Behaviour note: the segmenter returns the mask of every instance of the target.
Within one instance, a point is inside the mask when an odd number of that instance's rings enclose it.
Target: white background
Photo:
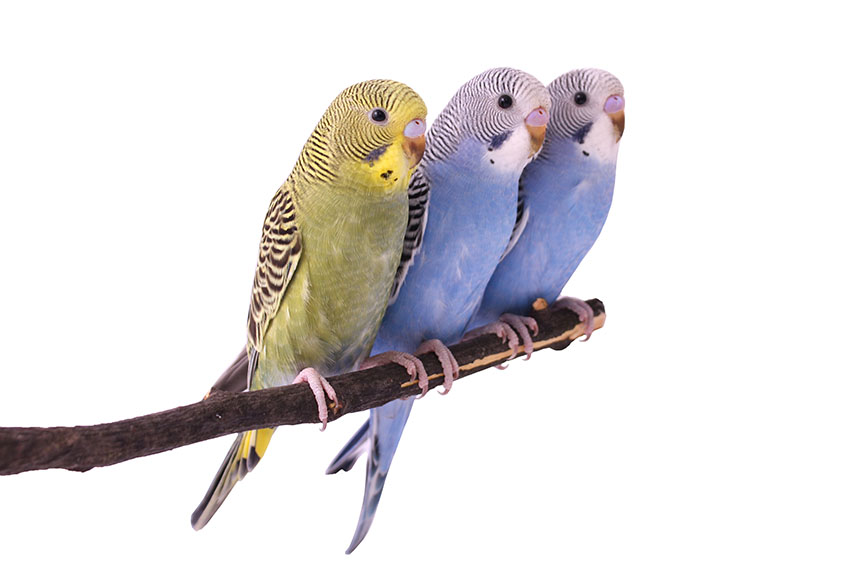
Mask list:
[[[262,219],[271,198],[327,104],[347,84],[371,78],[393,78],[410,84],[429,104],[431,121],[462,82],[491,66],[515,66],[547,82],[575,67],[596,66],[615,72],[626,86],[627,126],[621,145],[614,205],[602,236],[566,289],[572,295],[604,299],[610,318],[590,341],[463,380],[448,397],[429,395],[413,412],[370,535],[350,558],[343,555],[358,517],[364,468],[327,478],[323,468],[362,420],[350,415],[320,434],[313,424],[279,431],[262,465],[238,486],[207,528],[196,534],[188,522],[232,440],[223,438],[83,474],[57,470],[0,477],[0,535],[5,563],[114,564],[331,564],[366,565],[517,561],[580,565],[847,565],[850,560],[850,411],[846,347],[848,210],[846,19],[810,1],[791,11],[780,4],[712,3],[696,9],[635,3],[487,4],[390,2],[239,8],[205,3],[145,2],[135,8],[79,3],[0,8],[0,343],[3,357],[0,426],[93,425],[198,401],[244,343],[246,314]]]

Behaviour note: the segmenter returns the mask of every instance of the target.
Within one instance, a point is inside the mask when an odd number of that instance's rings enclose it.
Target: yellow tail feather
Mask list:
[[[194,529],[198,530],[205,526],[221,505],[236,483],[255,467],[266,451],[274,429],[260,429],[239,434],[226,457],[203,499],[192,515],[191,522]]]

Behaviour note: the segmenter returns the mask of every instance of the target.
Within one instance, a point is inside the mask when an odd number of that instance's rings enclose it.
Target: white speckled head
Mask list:
[[[548,138],[553,141],[567,139],[581,145],[585,156],[605,161],[616,161],[618,144],[623,132],[625,123],[625,101],[623,87],[619,80],[611,73],[598,69],[578,69],[565,74],[554,80],[548,87],[552,102],[552,107]]]
[[[479,74],[461,87],[435,121],[430,133],[425,159],[445,159],[462,147],[485,171],[518,174],[540,149],[549,122],[550,100],[546,87],[530,74],[512,68],[494,68]]]

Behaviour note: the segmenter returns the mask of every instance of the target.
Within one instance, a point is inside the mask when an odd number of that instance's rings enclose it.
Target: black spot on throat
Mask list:
[[[587,156],[591,155],[588,152],[583,150],[583,152],[582,150],[583,155]]]
[[[383,179],[387,180],[393,172],[393,170],[388,170],[386,171],[380,175]]]

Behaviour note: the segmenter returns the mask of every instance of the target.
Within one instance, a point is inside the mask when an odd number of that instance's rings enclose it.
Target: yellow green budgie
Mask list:
[[[348,87],[333,101],[307,141],[292,172],[272,200],[264,223],[248,318],[248,381],[252,390],[307,381],[315,394],[323,427],[327,422],[326,392],[332,401],[336,394],[322,376],[357,370],[368,356],[386,307],[401,255],[408,218],[408,181],[424,150],[426,106],[409,86],[390,80],[371,80]],[[274,428],[240,433],[190,522],[196,530],[205,526],[237,482],[253,469],[265,452]]]

